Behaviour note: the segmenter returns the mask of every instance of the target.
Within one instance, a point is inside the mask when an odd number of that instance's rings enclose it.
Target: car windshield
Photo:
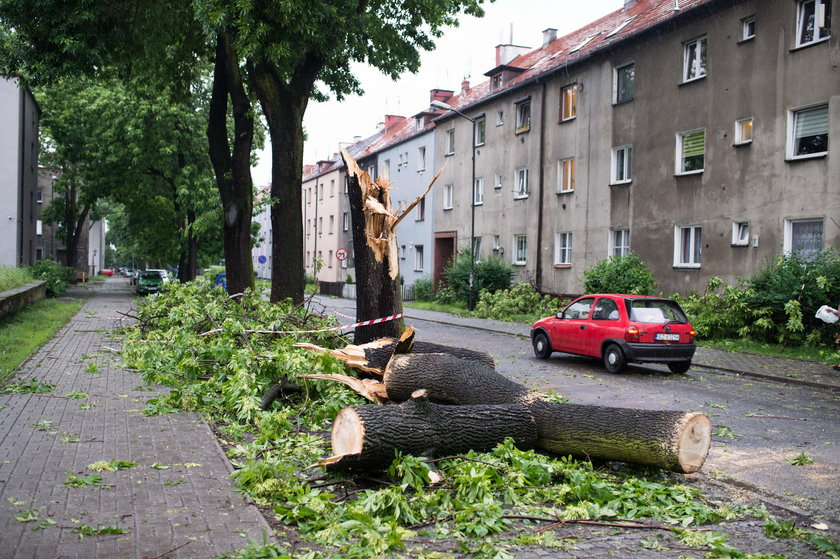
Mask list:
[[[143,271],[139,273],[139,277],[143,279],[161,279],[161,275],[160,272],[154,271]]]
[[[637,322],[658,324],[671,323],[687,323],[688,321],[684,314],[676,302],[668,300],[647,300],[643,299],[630,301],[630,319]]]

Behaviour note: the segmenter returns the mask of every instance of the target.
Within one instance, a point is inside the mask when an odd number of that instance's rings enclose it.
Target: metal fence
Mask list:
[[[320,288],[319,292],[324,295],[329,295],[342,298],[351,299],[356,299],[356,284],[340,282],[320,282]],[[415,300],[415,293],[414,284],[409,285],[402,285],[402,301],[411,301]]]

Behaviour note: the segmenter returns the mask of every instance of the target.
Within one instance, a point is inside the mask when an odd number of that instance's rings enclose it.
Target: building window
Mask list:
[[[43,227],[42,220],[36,220],[36,235],[39,236],[43,235]]]
[[[526,168],[516,169],[516,188],[514,192],[514,199],[528,198],[529,192],[529,170]]]
[[[501,247],[501,236],[499,235],[495,235],[494,233],[493,238],[493,246],[492,250],[502,255],[504,251]]]
[[[627,229],[617,230],[611,231],[611,247],[610,256],[625,256],[629,254],[630,250],[630,231]]]
[[[702,227],[698,225],[693,226],[675,226],[675,244],[674,267],[690,267],[699,268],[701,263],[701,237]]]
[[[569,266],[572,262],[572,233],[570,232],[555,233],[555,249],[554,262],[555,266]]]
[[[328,262],[328,268],[332,268],[333,266],[333,252],[334,251],[330,250],[328,252],[328,259],[327,264]]]
[[[804,157],[824,154],[828,152],[828,140],[829,120],[828,105],[825,104],[789,111],[788,115],[788,158]]]
[[[531,119],[531,103],[529,99],[518,103],[516,106],[516,120],[515,133],[520,133],[528,131],[530,129]]]
[[[415,271],[420,272],[424,271],[424,249],[423,245],[415,245]]]
[[[748,246],[750,234],[749,227],[749,222],[733,222],[732,227],[732,246]]]
[[[485,144],[486,128],[486,121],[484,117],[482,117],[475,120],[474,146],[480,146]]]
[[[418,171],[422,171],[425,170],[426,160],[426,147],[424,146],[418,148]]]
[[[500,173],[496,173],[494,179],[494,189],[499,191],[502,187],[503,181],[503,175]]]
[[[455,153],[455,132],[454,128],[446,131],[446,138],[445,155],[451,155]]]
[[[741,145],[751,143],[753,138],[753,117],[741,119],[736,121],[735,128],[735,145]]]
[[[705,130],[697,130],[683,133],[677,135],[677,174],[685,174],[698,173],[704,171],[705,153]]]
[[[615,69],[615,88],[614,103],[621,103],[633,100],[635,97],[635,65],[631,63]]]
[[[496,126],[502,126],[504,123],[504,111],[502,110],[498,110],[496,116]]]
[[[335,195],[335,181],[333,178],[330,182],[330,197],[334,197]]]
[[[444,185],[443,198],[443,210],[450,210],[453,208],[454,198],[454,185],[450,184]]]
[[[42,204],[43,200],[43,192],[40,190],[38,190],[36,194],[36,201],[38,204]]]
[[[490,83],[490,87],[492,91],[498,90],[501,86],[502,82],[502,78],[500,73],[492,76],[491,79]]]
[[[348,231],[350,228],[350,213],[348,212],[343,212],[343,231]]]
[[[703,37],[684,44],[684,82],[695,80],[706,76],[706,48],[707,38]]]
[[[632,178],[632,145],[618,146],[612,150],[611,179],[611,184],[621,184],[631,182]]]
[[[514,252],[513,265],[526,265],[527,243],[527,235],[514,235]]]
[[[824,40],[830,36],[831,0],[799,0],[798,5],[797,30],[797,47],[804,46]]]
[[[334,234],[334,216],[330,214],[329,219],[329,233],[330,235]]]
[[[788,253],[794,253],[801,259],[807,261],[812,261],[823,248],[823,219],[800,219],[798,220],[785,220],[784,251]]]
[[[475,179],[473,191],[473,205],[483,205],[483,178],[481,177]]]
[[[415,221],[425,221],[425,197],[421,198],[415,209]]]
[[[415,129],[418,133],[419,132],[423,130],[425,126],[425,117],[417,117],[415,121]]]
[[[751,16],[742,20],[742,41],[746,41],[754,38],[756,33],[756,16]]]
[[[318,223],[317,230],[319,235],[322,235],[323,231],[323,217],[319,217],[318,219]]]
[[[472,248],[475,261],[477,263],[481,261],[481,237],[477,236],[473,238],[473,243]]]
[[[316,189],[318,192],[319,201],[324,199],[324,194],[325,186],[323,183],[319,185],[316,185]]]
[[[557,193],[566,193],[574,191],[575,181],[575,162],[574,158],[570,158],[558,161],[558,178]]]
[[[577,83],[563,88],[561,89],[561,107],[560,120],[563,121],[574,119],[576,116],[577,90],[578,90]]]
[[[399,255],[400,253],[400,259],[405,260],[406,258],[406,245],[401,245]]]

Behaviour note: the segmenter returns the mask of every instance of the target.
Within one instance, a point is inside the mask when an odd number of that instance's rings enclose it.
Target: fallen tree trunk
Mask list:
[[[553,403],[535,401],[528,405],[538,429],[538,447],[556,454],[582,456],[604,460],[612,460],[656,466],[668,470],[689,473],[698,471],[707,457],[711,442],[711,423],[705,414],[688,412],[633,409]]]
[[[508,437],[512,437],[519,448],[532,448],[536,442],[537,428],[527,407],[520,404],[464,406],[443,406],[429,402],[425,391],[417,391],[410,400],[398,406],[354,406],[341,409],[333,424],[331,439],[334,456],[316,464],[332,469],[357,469],[388,465],[393,459],[396,451],[418,456],[431,457],[459,454],[470,450],[483,451],[491,449]]]

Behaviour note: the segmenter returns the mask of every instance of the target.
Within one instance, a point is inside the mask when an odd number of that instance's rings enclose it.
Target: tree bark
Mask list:
[[[538,429],[538,447],[556,454],[581,456],[650,465],[678,472],[691,473],[699,470],[708,454],[711,441],[711,423],[705,414],[688,412],[632,409],[592,406],[535,401],[528,405]]]
[[[376,183],[372,183],[367,173],[361,170],[346,150],[342,150],[342,157],[347,169],[348,195],[350,203],[357,290],[356,297],[357,320],[361,321],[374,319],[401,313],[402,309],[399,275],[392,272],[398,265],[394,232],[384,238],[379,238],[384,228],[371,224],[372,220],[388,219],[381,214],[375,215],[365,208],[370,206],[369,198],[378,203],[389,213],[391,209],[387,186],[381,177]],[[355,344],[362,344],[384,337],[399,337],[405,327],[403,319],[355,328],[354,337]],[[376,252],[371,248],[371,244],[379,244]]]
[[[226,264],[228,294],[235,294],[254,287],[253,263],[251,257],[251,227],[253,203],[253,189],[250,170],[250,158],[253,139],[253,113],[245,89],[231,37],[224,31],[220,31],[217,36],[213,86],[211,95],[208,128],[209,153],[223,207],[223,241]],[[232,151],[228,138],[227,117],[228,97],[231,101],[234,125]]]
[[[332,445],[335,456],[319,463],[333,469],[367,468],[386,465],[394,459],[395,451],[421,456],[432,457],[463,453],[470,450],[483,451],[491,449],[508,437],[513,437],[518,447],[529,448],[535,445],[537,430],[527,406],[519,405],[441,406],[429,402],[422,391],[418,391],[412,399],[399,406],[357,406],[344,408],[335,419],[331,436]]]

